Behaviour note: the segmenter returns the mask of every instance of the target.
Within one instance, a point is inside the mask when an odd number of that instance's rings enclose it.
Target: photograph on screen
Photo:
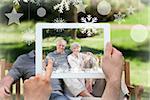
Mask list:
[[[42,27],[41,29],[42,35],[41,42],[42,49],[41,47],[42,53],[42,68],[40,68],[44,71],[48,63],[48,59],[51,59],[53,62],[53,70],[52,77],[55,78],[89,78],[93,77],[94,78],[98,77],[99,74],[102,73],[101,64],[101,58],[104,53],[104,28],[85,27],[77,28],[65,28],[67,27],[61,28],[54,28]]]

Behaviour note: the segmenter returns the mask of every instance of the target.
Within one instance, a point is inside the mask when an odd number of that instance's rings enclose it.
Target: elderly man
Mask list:
[[[24,80],[25,80],[35,75],[35,54],[33,49],[32,51],[26,54],[20,55],[14,63],[12,67],[8,73],[0,82],[0,97],[10,96],[10,89],[11,85],[21,78]]]
[[[48,59],[52,59],[53,63],[53,70],[58,69],[56,70],[61,69],[65,70],[69,69],[69,65],[67,61],[67,55],[69,55],[65,52],[66,42],[66,41],[62,39],[58,39],[60,40],[57,40],[56,45],[56,50],[52,52],[49,53],[46,57],[46,61],[47,63]],[[70,100],[67,98],[68,97],[64,95],[64,93],[63,86],[64,88],[63,80],[61,79],[52,79],[52,94],[50,99],[53,100]]]

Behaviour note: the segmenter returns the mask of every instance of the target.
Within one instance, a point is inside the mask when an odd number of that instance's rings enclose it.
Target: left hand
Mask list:
[[[50,96],[52,90],[50,82],[50,78],[51,76],[53,63],[51,59],[49,59],[48,62],[48,66],[46,68],[46,73],[45,71],[44,75],[37,75],[26,80],[25,79],[24,86],[24,99],[27,100],[48,100]]]
[[[93,89],[92,84],[93,86],[93,80],[91,79],[87,79],[86,82],[86,88],[90,94],[91,92],[92,94]]]

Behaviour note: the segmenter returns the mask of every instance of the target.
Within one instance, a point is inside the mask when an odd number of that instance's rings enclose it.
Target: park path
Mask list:
[[[133,26],[134,26],[136,25],[132,25],[130,24],[131,25],[123,24],[111,24],[111,29],[118,29],[131,30]],[[147,25],[144,26],[148,29],[146,30],[149,30],[150,32],[150,25],[145,26]]]

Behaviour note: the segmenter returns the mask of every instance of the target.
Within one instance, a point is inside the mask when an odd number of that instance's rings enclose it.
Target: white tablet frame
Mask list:
[[[110,24],[106,23],[37,23],[36,26],[36,47],[35,45],[36,49],[36,74],[41,74],[43,73],[42,66],[42,41],[43,37],[42,36],[43,32],[42,30],[47,28],[48,29],[74,29],[79,28],[77,29],[82,28],[90,28],[92,27],[98,29],[96,28],[100,28],[104,29],[104,48],[105,50],[106,43],[109,42],[110,42]],[[52,78],[104,78],[104,75],[102,71],[99,73],[93,73],[95,74],[87,73],[83,73],[79,74],[77,72],[76,74],[64,73],[56,74],[52,73]]]

